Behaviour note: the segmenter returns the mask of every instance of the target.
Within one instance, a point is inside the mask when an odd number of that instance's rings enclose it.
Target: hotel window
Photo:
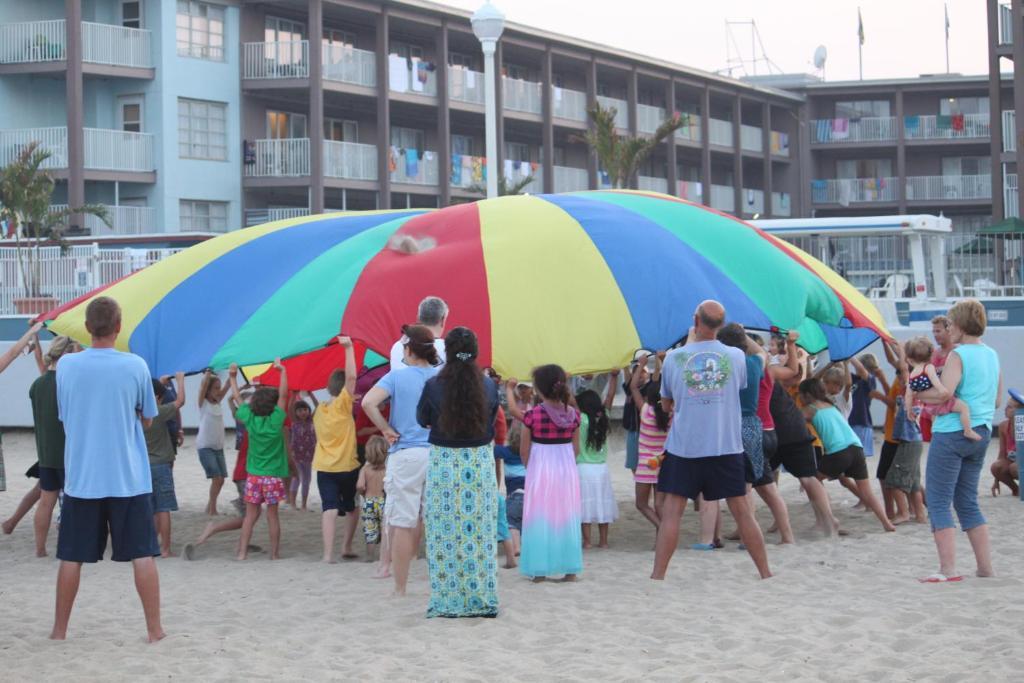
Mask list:
[[[473,139],[471,136],[456,134],[451,134],[451,151],[453,155],[464,155],[473,156]]]
[[[179,201],[179,220],[181,232],[213,232],[222,233],[227,231],[228,202],[191,200],[183,199]]]
[[[528,144],[516,142],[506,142],[505,147],[505,158],[514,161],[530,161],[530,148]]]
[[[886,100],[861,100],[859,101],[837,101],[835,104],[835,118],[857,119],[867,117],[886,117],[891,116],[890,111],[890,103]]]
[[[390,129],[390,141],[392,146],[401,149],[414,149],[421,154],[425,151],[425,135],[423,130],[395,126]]]
[[[227,160],[226,113],[226,104],[221,103],[178,98],[178,107],[179,158],[213,160]]]
[[[142,3],[137,0],[123,0],[120,5],[121,11],[121,26],[131,28],[142,28]]]
[[[527,66],[505,63],[503,66],[503,76],[512,79],[531,81],[535,79],[532,78],[532,71]]]
[[[342,142],[358,142],[358,122],[353,120],[346,120],[326,118],[324,122],[324,136],[326,140]]]
[[[940,110],[940,115],[971,114],[989,114],[989,99],[987,96],[981,97],[955,97],[943,98],[939,100]]]
[[[224,61],[224,30],[225,12],[224,8],[207,3],[190,0],[177,0],[176,32],[178,56],[218,61]]]
[[[991,157],[987,156],[965,156],[961,157],[942,157],[942,175],[948,177],[984,175],[988,176],[991,172]]]
[[[452,66],[461,67],[467,69],[473,70],[475,62],[472,56],[463,53],[455,52],[449,52],[449,64]]]
[[[888,159],[850,159],[850,160],[837,160],[837,178],[844,179],[869,178],[881,178],[892,177],[892,161]]]
[[[267,110],[267,137],[271,139],[291,139],[307,137],[307,118],[304,114]]]

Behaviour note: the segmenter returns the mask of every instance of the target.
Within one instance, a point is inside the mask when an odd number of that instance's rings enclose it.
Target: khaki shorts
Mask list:
[[[425,498],[424,493],[430,452],[430,448],[407,448],[388,455],[384,483],[386,497],[384,517],[386,525],[402,528],[416,528],[422,518]]]

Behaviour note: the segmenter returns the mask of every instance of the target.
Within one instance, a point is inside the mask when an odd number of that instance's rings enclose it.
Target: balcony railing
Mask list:
[[[376,87],[376,56],[374,52],[360,49],[345,45],[324,45],[322,59],[322,75],[325,80],[341,82],[357,85],[371,87]]]
[[[430,62],[418,59],[408,59],[392,53],[389,57],[389,90],[393,92],[410,93],[419,95],[436,96],[437,92],[437,86],[436,67]]]
[[[698,203],[703,203],[703,184],[698,181],[684,181],[678,181],[678,190],[677,195],[681,198]]]
[[[82,22],[82,39],[83,61],[89,63],[129,67],[148,68],[153,66],[151,50],[151,32],[147,30],[90,22]]]
[[[0,64],[31,63],[55,61],[62,61],[66,59],[66,42],[65,19],[0,24]]]
[[[1017,174],[1006,174],[1004,178],[1004,218],[1020,217],[1019,208],[1018,185],[1018,179]]]
[[[778,192],[772,192],[772,215],[786,217],[792,215],[791,198],[788,193]]]
[[[763,130],[759,127],[743,124],[740,128],[740,137],[741,147],[744,151],[759,152],[763,152]]]
[[[790,154],[789,134],[775,131],[771,131],[770,136],[770,151],[772,155],[788,157]]]
[[[904,117],[904,132],[906,139],[932,140],[937,139],[958,139],[979,138],[988,139],[990,135],[990,121],[989,114],[935,115],[908,115]]]
[[[638,190],[657,192],[667,194],[669,190],[667,178],[644,176],[638,176]]]
[[[41,168],[50,169],[60,169],[67,168],[67,127],[49,127],[45,128],[13,129],[0,130],[0,167],[6,166],[16,159],[25,147],[32,142],[38,142],[38,149],[48,151],[51,155],[42,163]]]
[[[552,107],[553,117],[568,120],[586,122],[588,117],[587,110],[587,96],[585,92],[552,86]]]
[[[701,119],[699,115],[690,113],[680,113],[683,126],[675,131],[675,138],[678,140],[698,143],[702,142],[701,123]]]
[[[999,45],[1012,45],[1013,41],[1013,16],[1010,4],[1001,4],[999,7],[999,15],[998,19],[999,27]]]
[[[733,147],[733,127],[732,122],[728,121],[711,118],[709,121],[709,144],[726,147]]]
[[[248,209],[245,212],[245,219],[246,227],[249,227],[275,221],[307,216],[311,214],[309,207],[274,207],[276,208]]]
[[[1015,110],[1006,110],[1002,112],[1002,125],[1003,147],[1004,152],[1016,152],[1016,137]]]
[[[556,193],[565,192],[569,192],[584,191],[589,189],[589,175],[587,170],[579,168],[560,166],[553,166],[553,188]]]
[[[734,187],[730,185],[728,186],[711,184],[711,207],[724,212],[732,212],[735,208],[735,204]]]
[[[625,100],[603,96],[597,96],[597,100],[604,109],[614,108],[616,110],[615,119],[615,124],[617,128],[624,129],[629,129],[628,104]]]
[[[157,232],[155,221],[155,211],[154,207],[138,206],[123,206],[103,205],[107,212],[107,219],[109,225],[95,215],[88,214],[84,215],[84,226],[93,236],[104,235],[137,235]],[[69,207],[65,204],[51,206],[51,211],[65,210]]]
[[[424,151],[421,156],[415,149],[409,148],[402,154],[397,155],[394,159],[394,170],[390,172],[390,179],[392,183],[396,183],[435,186],[439,184],[439,167],[437,153],[430,151]]]
[[[852,119],[840,118],[811,120],[812,142],[819,144],[863,142],[881,142],[894,141],[898,138],[897,122],[895,117],[866,117],[858,119]]]
[[[377,147],[373,145],[339,141],[325,140],[323,144],[323,176],[346,179],[374,181],[378,180]]]
[[[266,79],[307,78],[309,74],[308,39],[298,41],[248,42],[243,44],[243,79]]]
[[[988,173],[977,175],[917,176],[907,177],[906,197],[907,201],[922,200],[972,200],[976,199],[991,200],[991,177]]]
[[[244,172],[247,177],[294,177],[310,175],[310,142],[308,138],[286,138],[284,139],[259,139],[252,142],[252,161],[245,164]]]
[[[154,136],[150,134],[107,129],[84,128],[84,167],[88,169],[133,172],[151,172],[155,170],[154,155]]]
[[[459,66],[448,66],[448,82],[449,96],[452,100],[483,105],[485,101],[485,82],[483,73]]]
[[[540,114],[542,110],[542,96],[543,88],[541,83],[503,77],[503,108],[509,110],[530,113]]]
[[[666,118],[666,111],[664,108],[641,104],[637,104],[637,128],[638,132],[643,133],[653,134]]]
[[[897,200],[897,179],[892,177],[872,178],[813,180],[811,184],[812,202],[817,203],[836,203],[844,206],[855,203],[890,202]]]
[[[542,165],[528,161],[506,160],[504,165],[503,174],[508,184],[517,184],[528,179],[530,180],[522,189],[522,193],[537,194],[542,193],[544,186]]]
[[[764,190],[744,188],[741,192],[742,204],[742,213],[747,214],[763,214],[765,210],[764,203]]]

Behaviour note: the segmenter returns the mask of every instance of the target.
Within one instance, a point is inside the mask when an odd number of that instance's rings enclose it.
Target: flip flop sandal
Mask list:
[[[712,551],[716,549],[715,544],[711,543],[703,544],[705,543],[695,543],[691,545],[691,549],[701,551]]]
[[[921,583],[935,583],[958,582],[963,581],[964,576],[956,576],[948,577],[940,573],[936,573],[917,580]]]

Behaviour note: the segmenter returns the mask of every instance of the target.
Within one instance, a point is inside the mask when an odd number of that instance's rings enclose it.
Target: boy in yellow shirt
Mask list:
[[[323,562],[332,563],[336,520],[338,516],[346,517],[343,533],[342,558],[353,559],[357,557],[352,550],[352,543],[359,521],[359,515],[356,509],[356,490],[360,466],[357,456],[355,424],[353,414],[354,393],[357,377],[352,340],[347,337],[338,337],[338,342],[345,350],[345,370],[337,369],[331,373],[327,388],[332,400],[317,406],[313,419],[317,442],[312,467],[316,472],[317,484],[322,501],[323,509],[321,525],[323,541]]]

